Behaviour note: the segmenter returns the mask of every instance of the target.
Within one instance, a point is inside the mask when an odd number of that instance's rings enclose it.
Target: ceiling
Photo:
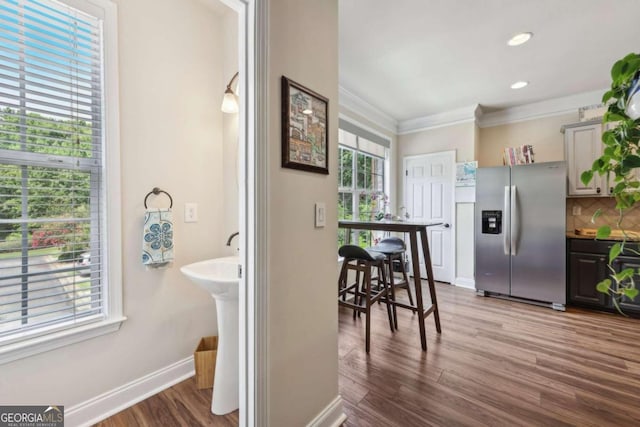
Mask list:
[[[339,54],[340,64],[339,79],[342,88],[399,121],[437,114],[479,104],[488,112],[549,99],[607,88],[610,84],[609,72],[613,63],[628,53],[640,50],[640,0],[339,0]],[[522,31],[534,32],[534,37],[527,43],[518,47],[509,47],[506,43],[511,36]],[[510,85],[519,80],[530,81],[529,86],[519,90],[510,89]]]

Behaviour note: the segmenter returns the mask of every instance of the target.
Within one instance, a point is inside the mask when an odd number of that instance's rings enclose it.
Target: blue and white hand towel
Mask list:
[[[173,245],[173,234],[172,213],[170,209],[148,209],[145,214],[142,245],[142,264],[154,267],[161,267],[166,265],[174,260]]]

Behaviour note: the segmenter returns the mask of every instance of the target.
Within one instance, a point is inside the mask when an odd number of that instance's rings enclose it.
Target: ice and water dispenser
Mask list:
[[[482,234],[501,234],[502,230],[502,211],[498,210],[482,210]]]

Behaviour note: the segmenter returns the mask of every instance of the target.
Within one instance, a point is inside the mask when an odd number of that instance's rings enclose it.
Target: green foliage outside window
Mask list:
[[[89,218],[90,186],[90,175],[87,171],[39,166],[24,166],[9,164],[0,157],[0,219],[16,220],[22,217],[23,195],[28,196],[27,215],[30,219],[57,218],[60,222],[50,223],[42,223],[32,222],[27,225],[29,234],[29,249],[46,246],[57,246],[61,248],[60,259],[74,259],[89,246],[89,223],[76,221],[72,219]],[[25,124],[21,124],[17,112],[6,107],[0,114],[0,150],[17,151],[78,158],[87,158],[92,156],[91,124],[83,121],[73,120],[56,120],[33,113],[29,114]],[[0,227],[0,251],[11,252],[16,250],[16,234],[20,234],[22,225],[14,223],[2,223]],[[23,194],[23,179],[27,180],[28,194]]]
[[[345,147],[339,147],[339,180],[338,203],[338,217],[342,220],[374,220],[379,218],[379,214],[385,208],[384,195],[384,159],[377,157]],[[368,231],[353,232],[351,243],[364,247],[372,245],[372,233]],[[338,238],[338,245],[340,246],[346,243],[346,230],[340,228]]]

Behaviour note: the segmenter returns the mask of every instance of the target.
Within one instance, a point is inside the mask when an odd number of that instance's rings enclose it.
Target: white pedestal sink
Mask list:
[[[238,363],[239,341],[238,311],[239,289],[239,267],[240,263],[238,257],[225,257],[198,262],[181,267],[180,271],[192,281],[209,292],[216,301],[218,329],[218,346],[211,409],[212,413],[222,416],[239,408],[239,367]]]

